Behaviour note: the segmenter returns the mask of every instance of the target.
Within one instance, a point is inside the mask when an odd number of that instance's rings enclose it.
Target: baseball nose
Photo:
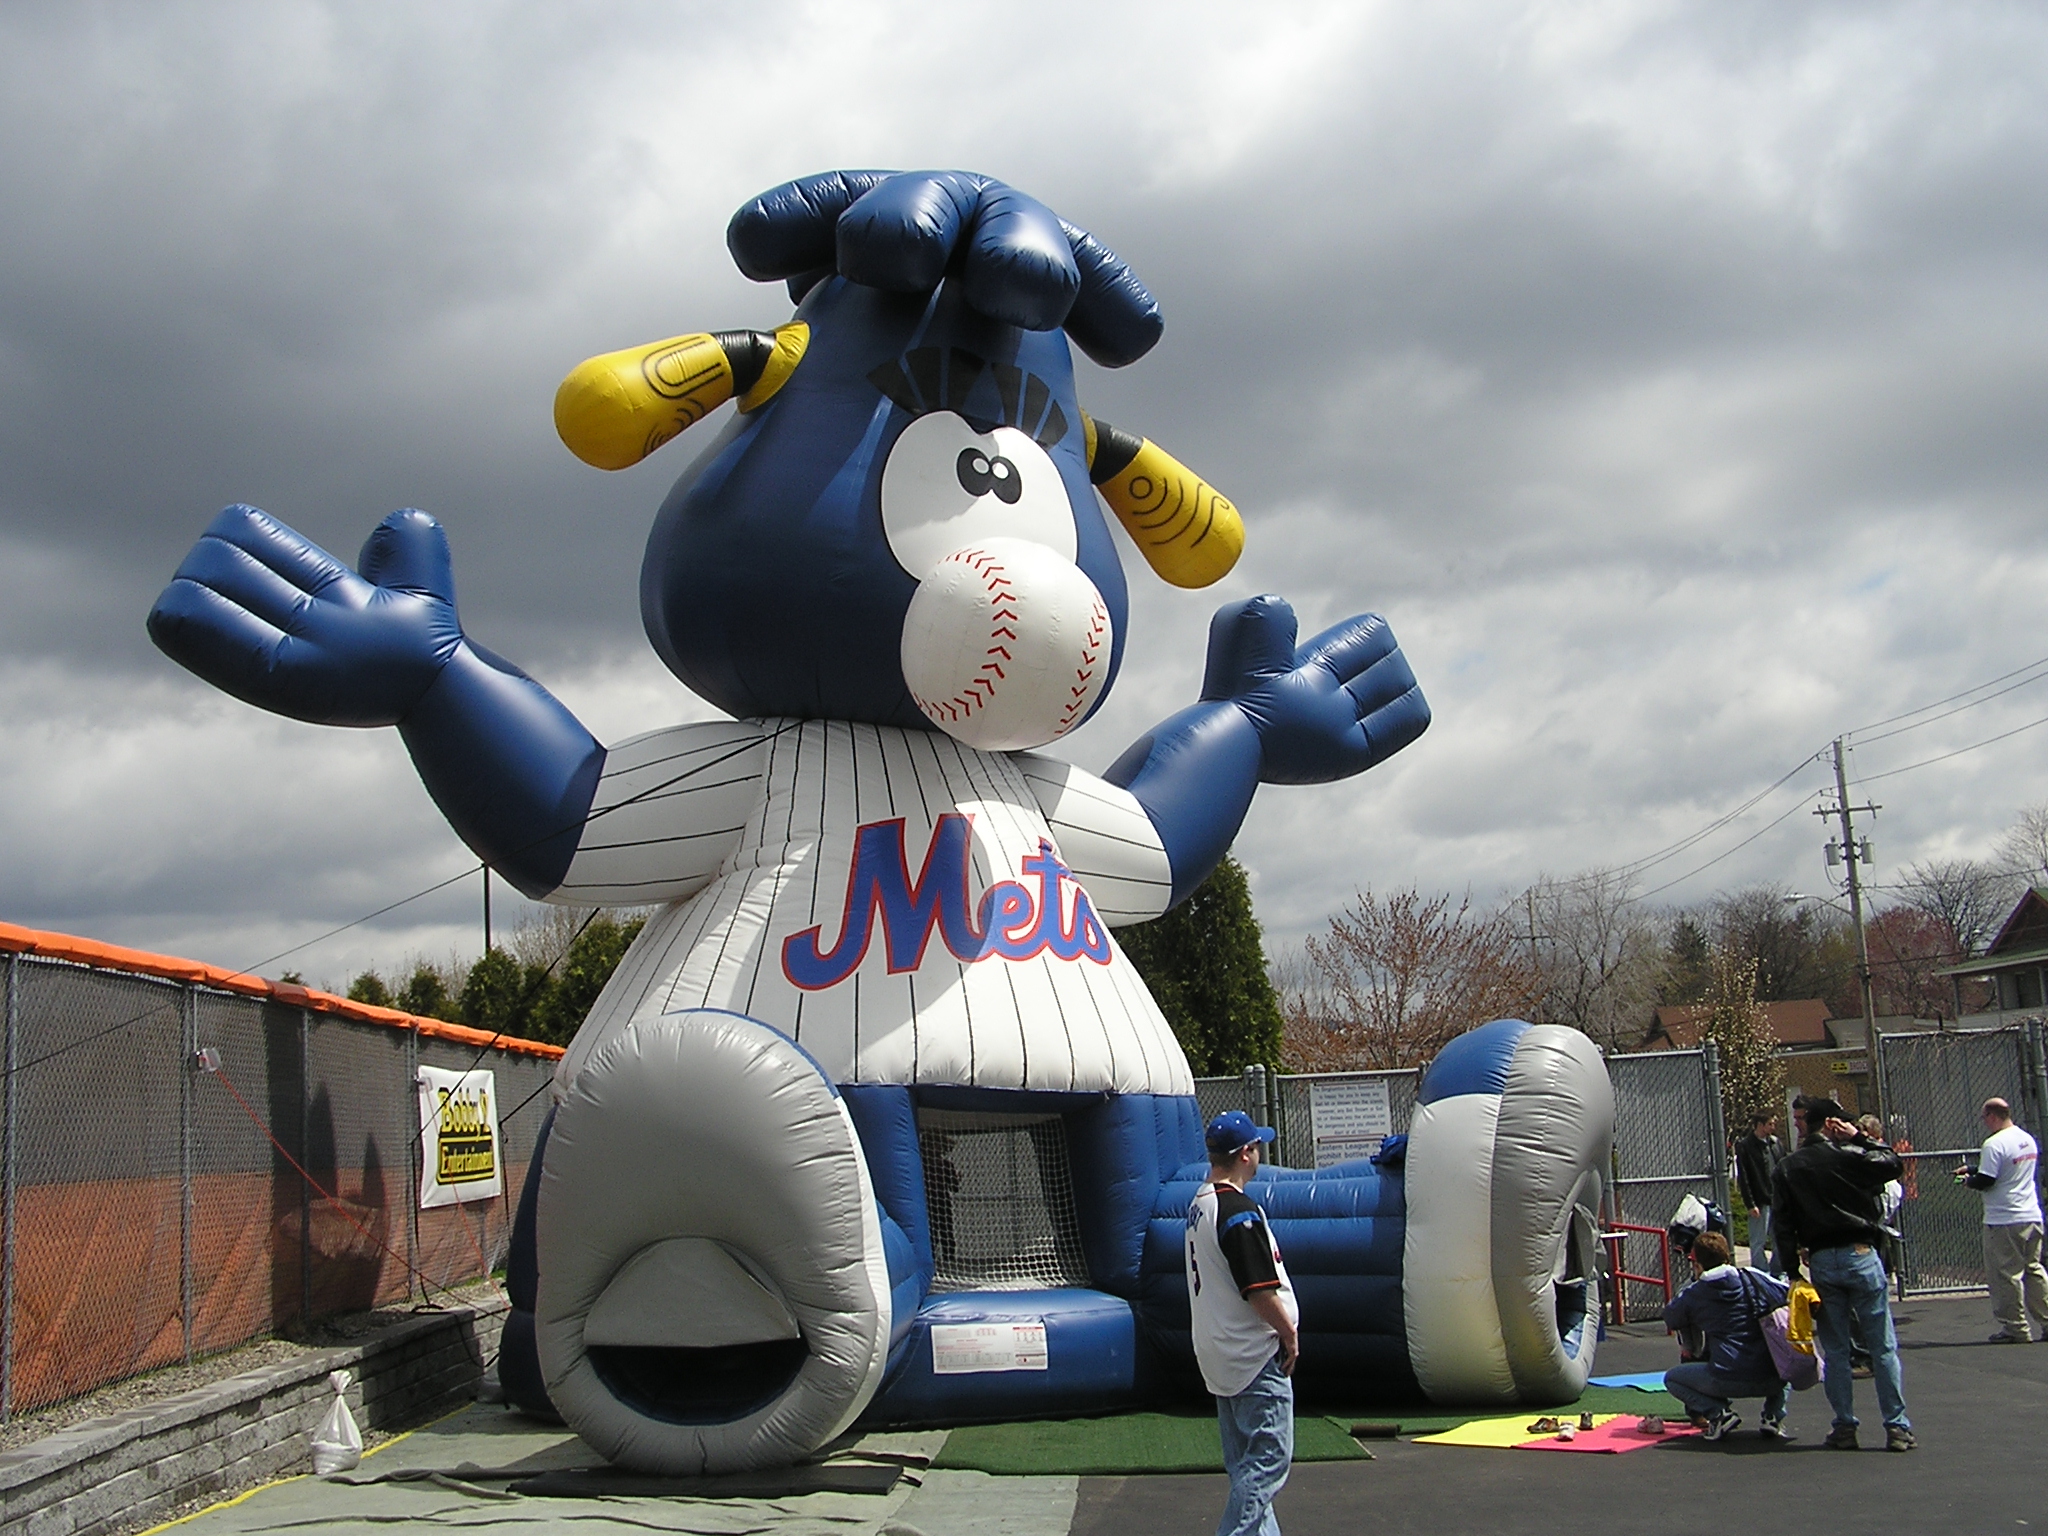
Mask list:
[[[952,551],[927,569],[904,617],[900,653],[905,682],[917,707],[936,727],[964,744],[985,751],[1016,751],[1041,746],[1067,733],[1087,717],[1107,686],[1114,633],[1106,603],[1087,574],[1043,543],[991,537]]]

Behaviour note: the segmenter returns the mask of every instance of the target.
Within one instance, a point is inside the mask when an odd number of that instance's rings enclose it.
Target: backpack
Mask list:
[[[1766,1312],[1763,1308],[1768,1298],[1746,1268],[1738,1271],[1780,1379],[1796,1390],[1808,1390],[1822,1379],[1821,1362],[1813,1349],[1810,1302],[1800,1292],[1811,1292],[1815,1301],[1818,1295],[1803,1281],[1794,1282],[1788,1303]],[[1804,1340],[1793,1335],[1795,1315],[1805,1323]]]

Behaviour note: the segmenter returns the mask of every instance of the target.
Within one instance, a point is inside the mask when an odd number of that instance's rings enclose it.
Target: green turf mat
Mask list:
[[[1213,1412],[1135,1413],[1095,1418],[972,1426],[952,1430],[933,1466],[1003,1475],[1120,1475],[1222,1471],[1220,1438]],[[1297,1413],[1295,1461],[1367,1459],[1371,1454],[1347,1434],[1353,1422],[1399,1423],[1403,1437],[1446,1430],[1478,1418],[1500,1416],[1499,1406],[1447,1411],[1435,1405],[1390,1406],[1382,1404],[1346,1412],[1302,1411]],[[1627,1388],[1588,1387],[1575,1405],[1527,1409],[1531,1420],[1546,1414],[1580,1413],[1647,1415],[1683,1420],[1684,1408],[1670,1395]]]
[[[952,1430],[934,1467],[1005,1475],[1108,1475],[1217,1472],[1223,1471],[1219,1431],[1214,1414],[1145,1412],[1098,1418],[972,1426]],[[1319,1417],[1296,1418],[1296,1461],[1369,1459],[1371,1454],[1350,1438],[1344,1426]]]

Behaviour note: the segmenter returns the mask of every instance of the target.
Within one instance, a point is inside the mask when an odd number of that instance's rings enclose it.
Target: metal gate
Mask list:
[[[1987,1097],[2002,1096],[2012,1105],[2016,1121],[2039,1139],[2048,1120],[2048,1080],[2044,1080],[2044,1025],[2037,1020],[1997,1030],[1880,1035],[1876,1063],[1889,1140],[1905,1162],[1898,1225],[1901,1252],[1898,1282],[1904,1295],[1981,1289],[1987,1284],[1982,1255],[1982,1202],[1979,1195],[1957,1181],[1954,1171],[1966,1157],[1972,1160],[1984,1137],[1980,1108]]]

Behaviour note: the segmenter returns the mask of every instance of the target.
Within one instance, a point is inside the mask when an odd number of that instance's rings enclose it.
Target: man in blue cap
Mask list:
[[[1264,1211],[1244,1191],[1275,1131],[1257,1125],[1243,1111],[1229,1111],[1212,1120],[1205,1131],[1210,1173],[1188,1210],[1185,1258],[1195,1353],[1207,1388],[1216,1398],[1225,1465],[1231,1488],[1217,1536],[1278,1536],[1279,1526],[1271,1504],[1288,1476],[1293,1447],[1293,1371],[1298,1351],[1299,1307]]]

